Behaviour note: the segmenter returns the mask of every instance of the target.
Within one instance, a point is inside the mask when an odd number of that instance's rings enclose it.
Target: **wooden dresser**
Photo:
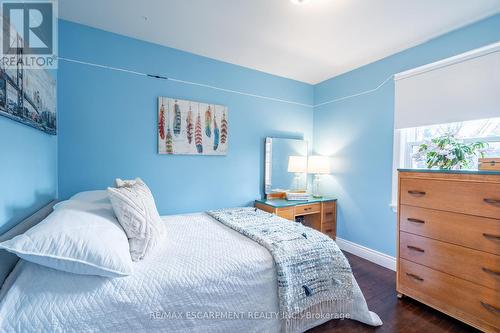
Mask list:
[[[500,172],[453,171],[449,172],[430,170],[423,171],[409,170],[399,170],[397,290],[400,296],[406,295],[486,332],[500,332]]]
[[[304,224],[324,233],[328,235],[334,240],[336,237],[336,199],[332,198],[323,198],[319,199],[314,199],[306,201],[290,201],[282,199],[262,200],[255,200],[255,207],[268,212],[272,213],[295,222],[297,217],[304,217]]]

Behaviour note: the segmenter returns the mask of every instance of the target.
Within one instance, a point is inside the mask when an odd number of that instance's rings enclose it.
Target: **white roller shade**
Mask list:
[[[500,42],[473,51],[404,72],[395,75],[395,125],[396,129],[470,120],[496,117],[500,117]]]

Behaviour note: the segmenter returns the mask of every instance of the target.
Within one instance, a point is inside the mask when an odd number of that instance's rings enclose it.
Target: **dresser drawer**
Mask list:
[[[455,245],[403,232],[400,232],[400,257],[411,261],[469,281],[487,287],[500,290],[500,256]]]
[[[295,207],[295,215],[303,215],[316,213],[320,212],[321,206],[321,204],[319,203],[315,203],[313,204],[299,205]]]
[[[500,219],[500,185],[492,183],[482,183],[458,181],[452,180],[448,181],[440,180],[414,179],[408,179],[402,178],[400,184],[400,200],[401,204],[461,213]]]
[[[416,264],[400,258],[398,276],[398,291],[436,308],[486,331],[497,331],[500,327],[500,317],[497,312],[500,310],[500,292],[436,271],[421,265]]]
[[[400,210],[400,230],[403,231],[463,246],[500,255],[500,220],[435,210],[411,206],[401,205]]]

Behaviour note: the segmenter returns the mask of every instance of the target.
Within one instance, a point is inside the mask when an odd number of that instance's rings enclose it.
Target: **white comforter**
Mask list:
[[[275,315],[278,311],[278,301],[276,275],[272,257],[266,249],[255,242],[224,226],[205,214],[165,216],[167,235],[161,248],[149,259],[136,263],[132,275],[120,278],[109,278],[71,274],[47,268],[21,260],[13,271],[0,291],[0,332],[38,332],[42,331],[59,332],[144,332],[148,331],[179,332],[279,332],[282,326]],[[372,325],[381,325],[380,318],[369,310],[359,288],[356,283],[355,310],[351,317]],[[324,317],[309,321],[306,327],[312,327],[329,319]]]

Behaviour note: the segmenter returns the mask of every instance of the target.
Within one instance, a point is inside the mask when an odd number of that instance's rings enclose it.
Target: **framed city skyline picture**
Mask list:
[[[24,69],[15,70],[2,68],[0,65],[0,115],[1,115],[27,125],[43,131],[49,134],[56,135],[56,83],[55,79],[47,70],[41,69]]]
[[[165,154],[196,155],[226,155],[228,147],[228,107],[221,105],[204,103],[200,102],[163,97],[158,97],[158,154]]]

